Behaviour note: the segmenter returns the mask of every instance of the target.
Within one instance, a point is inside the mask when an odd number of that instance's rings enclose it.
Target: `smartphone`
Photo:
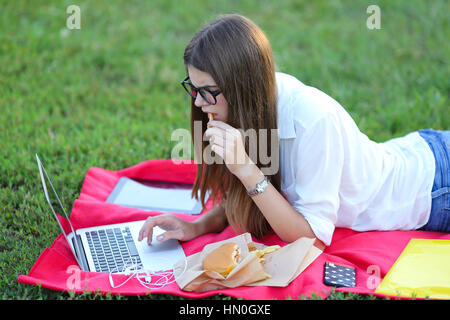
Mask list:
[[[323,280],[324,284],[329,286],[340,287],[355,287],[356,283],[356,269],[350,266],[339,264],[331,262],[326,262],[324,266],[324,276]]]

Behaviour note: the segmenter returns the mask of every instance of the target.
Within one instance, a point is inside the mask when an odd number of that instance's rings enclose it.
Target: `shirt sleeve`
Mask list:
[[[294,145],[295,160],[297,164],[295,171],[295,191],[296,195],[293,206],[297,211],[303,215],[310,225],[317,238],[329,245],[331,241],[337,219],[337,213],[339,206],[339,190],[343,168],[344,154],[342,136],[337,118],[334,114],[327,114],[304,130]]]

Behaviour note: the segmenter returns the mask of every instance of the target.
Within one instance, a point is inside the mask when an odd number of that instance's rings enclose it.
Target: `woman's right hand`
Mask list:
[[[147,242],[150,246],[152,240],[153,234],[153,227],[157,226],[167,231],[157,237],[157,241],[163,241],[171,239],[176,239],[182,241],[187,241],[197,237],[197,229],[195,223],[183,220],[172,214],[164,214],[160,215],[147,218],[139,233],[138,241],[141,241],[147,237]]]

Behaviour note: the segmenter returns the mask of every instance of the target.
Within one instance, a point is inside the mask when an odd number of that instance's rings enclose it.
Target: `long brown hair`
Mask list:
[[[187,46],[184,53],[184,63],[186,67],[190,65],[212,76],[228,103],[228,124],[234,128],[246,130],[253,128],[258,133],[260,129],[277,129],[277,94],[275,78],[275,67],[271,48],[268,40],[263,32],[248,18],[235,14],[221,16],[200,29]],[[225,165],[214,163],[208,165],[201,160],[198,164],[197,176],[193,189],[192,196],[198,200],[200,190],[200,199],[204,209],[206,192],[210,189],[215,205],[221,200],[225,201],[225,211],[228,221],[235,231],[242,232],[247,231],[252,233],[255,237],[260,238],[271,230],[270,226],[237,177],[230,173]],[[202,124],[202,138],[206,129],[207,115],[194,105],[194,99],[191,99],[191,134],[194,142],[194,123],[199,120]],[[266,138],[265,142],[271,157],[278,156],[278,150],[271,150],[271,133],[264,136],[257,136],[257,146],[261,145],[259,139]],[[270,182],[280,192],[280,175],[278,169],[275,174],[268,176]],[[203,151],[206,146],[206,142],[202,141],[200,150],[195,150],[197,159],[202,159]],[[261,169],[268,164],[262,165],[259,158],[251,160]],[[246,139],[244,147],[249,155],[249,144]]]

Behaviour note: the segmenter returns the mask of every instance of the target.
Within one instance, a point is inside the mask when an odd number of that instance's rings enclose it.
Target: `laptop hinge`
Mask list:
[[[72,237],[72,241],[74,249],[75,248],[77,248],[75,241],[77,241],[78,245],[79,245],[78,248],[81,248],[81,250],[75,250],[75,251],[79,256],[77,257],[80,262],[82,265],[80,266],[83,271],[90,271],[89,267],[85,253],[85,251],[81,238],[81,236],[77,234],[75,234],[75,237]],[[80,251],[82,252],[77,252]]]

